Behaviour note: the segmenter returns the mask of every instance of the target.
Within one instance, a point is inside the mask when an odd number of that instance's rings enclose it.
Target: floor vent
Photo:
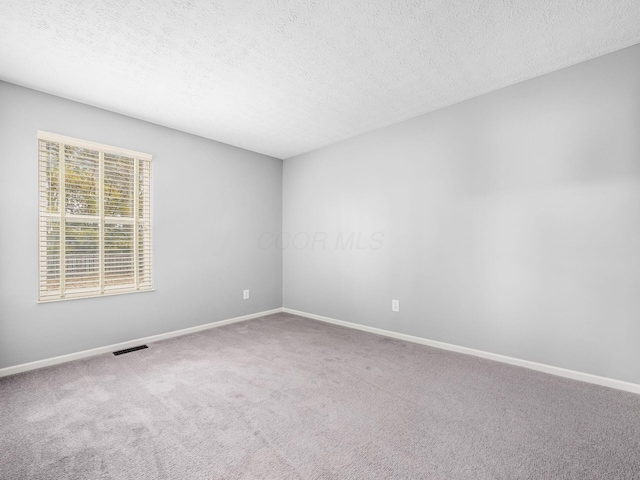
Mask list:
[[[114,355],[119,355],[135,351],[148,348],[148,346],[146,345],[140,345],[142,346],[138,346],[113,352]]]

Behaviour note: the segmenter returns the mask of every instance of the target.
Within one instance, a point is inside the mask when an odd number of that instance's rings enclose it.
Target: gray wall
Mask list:
[[[261,232],[281,230],[282,161],[10,84],[0,82],[0,368],[280,307],[281,303],[281,251],[260,248],[259,240]],[[37,129],[154,154],[154,260],[156,292],[37,304],[37,218],[38,212]],[[251,300],[242,301],[242,289],[251,289]]]
[[[283,199],[284,307],[640,384],[640,46],[636,46],[285,161]],[[400,300],[401,313],[390,312],[393,298]]]

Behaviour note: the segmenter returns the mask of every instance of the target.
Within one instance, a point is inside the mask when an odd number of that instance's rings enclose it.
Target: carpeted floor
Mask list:
[[[382,478],[415,479],[640,479],[640,396],[565,379],[499,363],[391,339],[284,314],[279,314],[152,344],[147,349],[116,357],[109,354],[0,379],[0,478],[5,479],[369,479]]]

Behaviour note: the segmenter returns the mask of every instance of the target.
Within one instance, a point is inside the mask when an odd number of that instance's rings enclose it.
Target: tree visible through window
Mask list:
[[[151,198],[151,155],[143,154],[46,133],[39,132],[40,217],[39,240],[39,267],[40,271],[39,300],[44,301],[147,290],[152,289]]]

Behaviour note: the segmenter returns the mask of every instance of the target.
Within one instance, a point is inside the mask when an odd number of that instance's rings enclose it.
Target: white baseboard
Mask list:
[[[385,336],[437,348],[475,356],[530,369],[554,375],[603,386],[634,393],[640,394],[640,385],[613,379],[561,368],[483,351],[400,333],[353,323],[286,308],[282,308],[283,312],[345,327]]]
[[[0,377],[6,376],[102,354],[133,347],[142,344],[151,343],[167,339],[257,318],[268,315],[283,312],[319,321],[411,342],[501,362],[571,379],[640,394],[640,385],[613,379],[520,359],[418,337],[331,318],[287,308],[278,308],[270,310],[178,330],[101,347],[0,369]]]
[[[102,354],[125,349],[140,345],[198,332],[205,330],[248,320],[276,313],[282,312],[282,308],[275,309],[242,316],[187,328],[156,335],[136,339],[120,343],[73,353],[27,363],[0,369],[0,377],[2,377],[71,361]]]

